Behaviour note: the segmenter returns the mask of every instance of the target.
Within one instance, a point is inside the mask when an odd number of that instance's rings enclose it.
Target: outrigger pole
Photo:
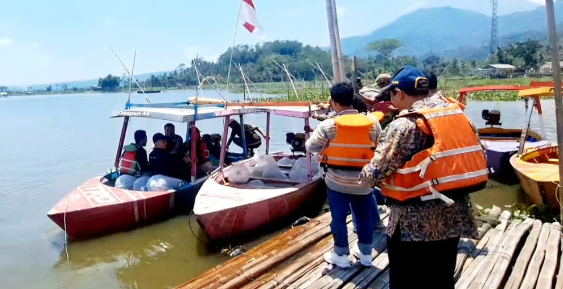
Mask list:
[[[556,29],[553,0],[546,0],[546,10],[550,43],[552,54],[553,77],[554,81],[555,104],[556,114],[557,136],[557,142],[559,150],[563,149],[563,100],[562,96],[561,73],[560,60],[559,56],[557,32]],[[560,201],[563,200],[563,190],[560,184],[563,179],[563,154],[559,151],[559,183],[557,187],[557,194],[561,211],[563,211],[563,206]],[[563,224],[563,214],[561,214],[561,221]]]
[[[117,170],[119,167],[119,161],[121,156],[121,152],[123,148],[124,143],[127,129],[129,120],[129,116],[125,116],[124,119],[121,133],[117,151],[115,160],[114,165]],[[131,71],[130,76],[129,89],[129,93],[128,100],[126,104],[126,109],[129,108],[130,104],[131,89],[134,70],[136,59],[136,49],[135,49],[133,62]],[[116,53],[116,57],[118,57],[117,55]],[[122,64],[121,60],[119,60]]]

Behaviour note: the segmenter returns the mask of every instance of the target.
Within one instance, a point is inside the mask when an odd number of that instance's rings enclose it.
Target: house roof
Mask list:
[[[512,65],[506,64],[491,64],[488,66],[493,67],[499,69],[516,69],[516,67]]]
[[[546,62],[540,67],[550,67],[552,66],[552,62]],[[563,61],[560,61],[560,66],[563,66]]]

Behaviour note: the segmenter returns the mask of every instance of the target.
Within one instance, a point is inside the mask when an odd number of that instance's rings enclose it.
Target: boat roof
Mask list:
[[[187,102],[179,102],[177,103],[143,104],[128,104],[129,108],[112,113],[112,117],[137,117],[150,118],[183,123],[195,121],[235,115],[259,113],[270,113],[282,116],[301,118],[308,118],[318,111],[323,110],[323,108],[309,102],[238,102],[219,104],[206,104],[194,105]]]
[[[553,96],[554,94],[554,88],[552,87],[538,87],[540,88],[535,88],[527,89],[519,91],[519,96],[523,98],[534,97]]]
[[[529,88],[528,86],[503,85],[490,85],[486,86],[466,87],[459,89],[459,93],[462,94],[485,91],[517,91]]]

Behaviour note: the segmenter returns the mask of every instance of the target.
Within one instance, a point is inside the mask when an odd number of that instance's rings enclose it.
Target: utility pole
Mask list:
[[[498,8],[498,0],[491,0],[492,4],[492,21],[491,32],[490,49],[490,53],[493,54],[495,53],[497,49],[499,44],[498,41],[498,14],[497,16]]]

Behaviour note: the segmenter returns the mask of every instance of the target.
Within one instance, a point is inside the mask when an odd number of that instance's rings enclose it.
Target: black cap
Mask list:
[[[153,135],[153,143],[155,143],[161,140],[166,140],[166,137],[161,133],[157,133]]]

